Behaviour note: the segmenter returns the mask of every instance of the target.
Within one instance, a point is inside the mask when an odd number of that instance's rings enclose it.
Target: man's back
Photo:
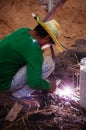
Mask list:
[[[32,56],[32,49],[33,51],[36,49],[33,49],[32,40],[32,36],[27,32],[31,29],[25,28],[21,28],[17,30],[11,34],[7,35],[5,38],[0,41],[0,88],[7,89],[9,88],[11,82],[14,75],[21,67],[25,65],[27,61],[26,60],[28,57],[29,54],[29,58],[31,54]]]

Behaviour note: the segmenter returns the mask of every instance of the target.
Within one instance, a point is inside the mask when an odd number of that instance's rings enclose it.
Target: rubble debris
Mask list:
[[[21,110],[23,107],[20,103],[16,101],[14,105],[11,110],[10,110],[8,114],[5,118],[5,120],[7,120],[13,122],[16,118],[18,114]]]
[[[18,130],[22,130],[21,125],[19,125],[19,124],[22,124],[24,128],[22,129],[26,130],[25,128],[27,127],[28,130],[45,130],[49,128],[51,130],[55,129],[62,130],[85,130],[86,124],[86,110],[80,107],[79,102],[74,101],[76,100],[69,99],[62,97],[57,96],[59,95],[53,94],[49,94],[47,95],[49,107],[47,109],[45,104],[44,103],[44,107],[45,108],[41,109],[22,111],[25,113],[20,112],[20,113],[17,118],[13,123],[10,123],[10,122],[6,124],[6,122],[2,123],[1,128],[5,130],[11,130],[12,128],[16,128],[16,125],[19,126],[18,129]],[[5,108],[2,110],[6,111],[7,114],[9,112],[6,110],[7,106],[3,107]],[[1,123],[4,119],[4,116],[3,115],[1,119]],[[0,111],[0,115],[3,114],[4,114],[4,111],[2,114],[1,108]]]

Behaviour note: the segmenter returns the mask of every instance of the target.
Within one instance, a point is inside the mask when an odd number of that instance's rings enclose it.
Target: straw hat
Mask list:
[[[61,34],[62,31],[59,24],[55,21],[57,20],[51,19],[51,20],[47,22],[43,22],[40,18],[41,17],[37,17],[37,21],[46,31],[50,36],[54,42],[55,44],[61,52],[63,51],[63,47],[61,45],[58,41],[57,39]]]

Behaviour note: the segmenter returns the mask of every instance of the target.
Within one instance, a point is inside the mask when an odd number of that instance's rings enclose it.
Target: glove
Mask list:
[[[56,89],[56,83],[55,82],[51,82],[51,87],[49,91],[49,93],[53,93]]]

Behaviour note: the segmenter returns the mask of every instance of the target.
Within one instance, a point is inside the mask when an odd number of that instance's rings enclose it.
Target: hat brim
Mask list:
[[[49,28],[45,23],[46,22],[43,22],[40,18],[39,16],[37,19],[37,21],[45,30],[50,36],[59,50],[62,52],[63,50],[63,48],[58,41],[54,35]]]

